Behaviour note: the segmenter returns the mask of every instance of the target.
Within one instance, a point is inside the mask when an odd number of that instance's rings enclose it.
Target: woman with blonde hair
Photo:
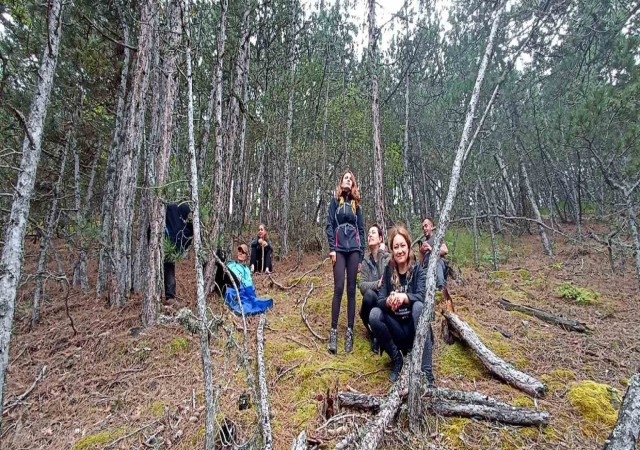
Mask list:
[[[345,352],[350,353],[353,348],[353,330],[355,314],[356,278],[364,257],[364,245],[365,241],[363,220],[360,204],[360,196],[354,174],[348,169],[340,179],[336,187],[336,192],[329,205],[326,229],[334,275],[334,293],[332,302],[331,323],[328,350],[334,355],[337,351],[337,327],[344,287],[346,272],[347,290],[347,316],[348,320],[345,344]]]
[[[369,318],[369,324],[382,349],[386,351],[392,361],[392,370],[388,380],[395,382],[398,378],[403,366],[403,359],[402,352],[407,353],[412,349],[419,318],[422,313],[426,294],[426,274],[420,265],[415,262],[411,248],[411,238],[404,226],[395,226],[389,232],[389,242],[391,254],[391,259],[384,271],[382,283],[378,292],[378,305],[372,309]],[[431,329],[425,343],[421,368],[429,384],[434,384],[434,379],[432,369],[432,335]]]

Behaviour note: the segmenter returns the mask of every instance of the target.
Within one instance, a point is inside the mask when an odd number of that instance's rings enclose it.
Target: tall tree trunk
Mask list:
[[[375,0],[368,0],[368,54],[371,79],[372,113],[373,142],[374,160],[374,206],[376,221],[382,229],[384,235],[386,235],[385,207],[384,196],[383,153],[381,144],[380,129],[378,89],[377,67],[378,63],[377,48],[377,41],[379,31],[376,26],[375,4]]]
[[[179,0],[172,0],[167,15],[169,23],[164,41],[167,45],[160,74],[162,79],[159,84],[163,86],[160,113],[160,121],[159,134],[153,140],[155,144],[151,151],[155,154],[153,159],[155,166],[150,176],[150,199],[149,222],[150,234],[146,261],[143,265],[146,269],[144,287],[143,304],[141,316],[145,328],[154,324],[158,314],[158,307],[163,287],[163,263],[164,259],[163,242],[165,223],[165,206],[160,195],[160,189],[165,182],[168,172],[174,126],[174,109],[177,97],[178,79],[177,60],[182,29],[181,5]]]
[[[112,258],[109,245],[113,223],[113,211],[115,196],[115,191],[118,180],[118,167],[121,149],[123,126],[125,122],[127,90],[127,84],[129,76],[129,69],[131,56],[129,47],[130,43],[130,31],[120,1],[116,0],[115,4],[123,31],[124,53],[118,96],[114,130],[112,141],[107,159],[105,189],[103,196],[101,208],[101,221],[100,244],[97,279],[96,284],[96,295],[100,295],[106,288],[107,273],[111,270]]]
[[[640,286],[640,240],[637,223],[637,216],[636,207],[633,200],[632,192],[629,192],[629,195],[626,196],[626,201],[628,217],[628,221],[630,229],[635,255],[636,271],[636,275],[639,286]]]
[[[112,235],[112,265],[109,275],[110,279],[108,288],[111,306],[125,306],[131,286],[131,241],[134,213],[133,207],[136,194],[136,189],[141,146],[143,138],[146,112],[146,99],[149,83],[149,76],[154,42],[153,33],[158,21],[158,9],[155,0],[143,3],[138,38],[138,49],[135,69],[132,81],[122,147],[122,153],[119,166],[119,176],[115,198]]]
[[[472,129],[473,121],[487,67],[491,58],[498,28],[506,3],[502,3],[494,17],[488,42],[479,68],[477,77],[467,110],[463,131],[452,169],[448,193],[440,215],[433,247],[435,250],[434,257],[430,258],[427,273],[425,306],[416,331],[412,353],[409,382],[409,407],[410,427],[413,432],[418,432],[421,418],[420,385],[423,348],[430,328],[430,324],[434,311],[435,282],[436,266],[439,260],[439,249],[450,220],[450,214],[456,195],[462,167]]]
[[[32,307],[31,328],[35,327],[40,322],[41,306],[41,301],[44,291],[44,276],[46,271],[49,248],[58,218],[58,204],[60,197],[60,192],[65,170],[68,151],[72,143],[72,134],[75,130],[71,126],[67,133],[61,157],[59,174],[53,189],[53,196],[49,213],[45,229],[40,242],[40,253],[36,273]]]
[[[75,137],[72,137],[73,143],[72,143],[74,155],[74,201],[76,220],[75,245],[78,251],[78,258],[74,266],[72,282],[73,287],[79,285],[84,292],[88,291],[89,287],[87,271],[87,263],[86,244],[82,231],[84,220],[84,216],[81,203],[80,176],[80,164],[79,153],[75,141]],[[77,127],[78,114],[74,114],[73,127]]]
[[[59,51],[62,32],[62,19],[63,5],[61,0],[51,0],[48,5],[47,30],[47,44],[44,49],[38,73],[36,89],[25,126],[25,136],[23,140],[21,162],[9,218],[4,236],[4,243],[0,265],[0,425],[1,427],[5,379],[9,361],[9,350],[14,316],[17,287],[20,280],[22,268],[25,232],[30,210],[30,203],[33,193],[37,169],[39,163],[45,119]],[[66,4],[72,6],[72,0]]]
[[[282,227],[282,252],[285,256],[288,252],[289,242],[289,215],[291,198],[290,193],[291,160],[292,148],[293,118],[293,103],[295,91],[296,63],[296,23],[297,19],[296,8],[294,5],[291,19],[289,43],[289,59],[290,83],[288,96],[287,119],[287,124],[285,146],[283,184],[283,204]]]
[[[212,364],[209,343],[206,297],[202,264],[200,258],[202,248],[201,237],[201,228],[199,212],[198,171],[194,137],[193,112],[193,89],[190,34],[189,26],[185,25],[188,42],[186,52],[187,77],[188,89],[188,142],[191,174],[190,185],[193,215],[193,223],[194,235],[193,239],[197,288],[197,301],[200,326],[199,333],[204,382],[206,416],[205,421],[205,450],[213,450],[215,446],[215,437],[214,432],[215,420],[214,397],[214,382]],[[189,20],[189,10],[187,5],[183,20]]]
[[[534,217],[538,222],[539,233],[542,241],[544,250],[547,255],[552,256],[552,250],[544,227],[541,225],[542,219],[528,175],[522,154],[519,154],[519,163],[521,172],[523,177],[523,181],[526,189],[527,195]]]
[[[501,146],[499,145],[497,150],[494,154],[494,158],[496,161],[500,170],[500,174],[502,178],[506,195],[505,197],[506,205],[506,209],[507,215],[514,216],[517,214],[515,206],[515,196],[507,171],[506,166],[502,157]]]
[[[221,220],[224,216],[223,208],[228,208],[228,196],[223,194],[224,171],[224,153],[223,142],[224,134],[222,112],[223,73],[226,39],[226,32],[228,5],[228,0],[220,0],[220,19],[217,46],[217,60],[215,73],[216,81],[216,91],[214,107],[215,125],[215,168],[213,194],[212,199],[215,203],[215,209],[211,213],[211,230],[209,236],[209,242],[213,244],[220,242],[222,227]],[[216,267],[215,260],[215,255],[211,254],[208,259],[205,277],[205,292],[208,296],[213,290]],[[226,162],[231,165],[231,160]]]

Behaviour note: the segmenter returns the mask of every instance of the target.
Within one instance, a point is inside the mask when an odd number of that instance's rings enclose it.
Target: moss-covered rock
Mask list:
[[[608,427],[613,427],[617,420],[617,411],[621,402],[621,395],[618,390],[608,385],[589,380],[585,380],[580,382],[570,383],[567,395],[569,401],[582,417],[588,421],[597,424],[602,424]]]
[[[121,427],[113,430],[107,430],[86,436],[78,440],[71,448],[71,450],[86,450],[101,449],[112,442],[125,434],[126,429]]]

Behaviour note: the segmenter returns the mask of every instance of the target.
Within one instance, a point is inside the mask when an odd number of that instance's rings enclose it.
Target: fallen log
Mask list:
[[[422,398],[426,407],[433,412],[442,416],[455,416],[479,418],[491,421],[496,421],[509,424],[525,426],[536,426],[549,424],[549,416],[548,412],[519,407],[515,407],[478,392],[470,392],[439,388],[424,388]],[[349,407],[367,410],[374,410],[384,404],[385,399],[380,397],[361,393],[339,392],[338,397],[342,406],[344,401],[348,403]]]
[[[637,449],[637,445],[640,432],[640,374],[635,374],[631,378],[620,409],[617,422],[614,428],[605,443],[604,450],[620,450]]]
[[[257,358],[260,398],[260,421],[262,432],[262,449],[269,450],[273,448],[272,434],[270,420],[270,413],[268,391],[266,377],[266,370],[264,362],[264,329],[266,318],[264,313],[260,315],[260,319],[257,331]]]
[[[503,298],[498,302],[500,307],[508,311],[517,311],[537,318],[545,322],[555,325],[557,325],[568,331],[574,331],[584,333],[588,331],[588,327],[584,323],[571,319],[561,317],[549,312],[528,306],[515,304],[504,298]]]
[[[549,416],[548,412],[513,406],[503,404],[492,406],[477,404],[467,404],[438,399],[430,402],[428,408],[438,415],[447,416],[477,418],[509,424],[524,426],[532,426],[547,425],[549,422]]]
[[[546,391],[546,385],[530,375],[516,369],[510,364],[506,362],[485,346],[477,335],[468,324],[463,321],[453,312],[445,312],[444,315],[451,326],[457,333],[461,340],[465,342],[476,354],[484,365],[490,372],[510,385],[526,393],[535,397],[540,397],[544,395]]]

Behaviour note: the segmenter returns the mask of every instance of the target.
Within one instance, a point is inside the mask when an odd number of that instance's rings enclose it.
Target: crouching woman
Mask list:
[[[372,309],[369,318],[369,324],[382,349],[387,352],[392,362],[392,369],[388,379],[394,383],[398,378],[403,366],[403,358],[402,353],[408,353],[412,348],[419,319],[422,312],[426,294],[426,274],[420,266],[416,264],[411,251],[411,239],[405,227],[401,226],[396,226],[389,231],[389,241],[391,248],[391,260],[385,269],[378,295],[377,306]],[[432,368],[432,334],[430,329],[426,339],[421,367],[429,383],[434,383]]]

